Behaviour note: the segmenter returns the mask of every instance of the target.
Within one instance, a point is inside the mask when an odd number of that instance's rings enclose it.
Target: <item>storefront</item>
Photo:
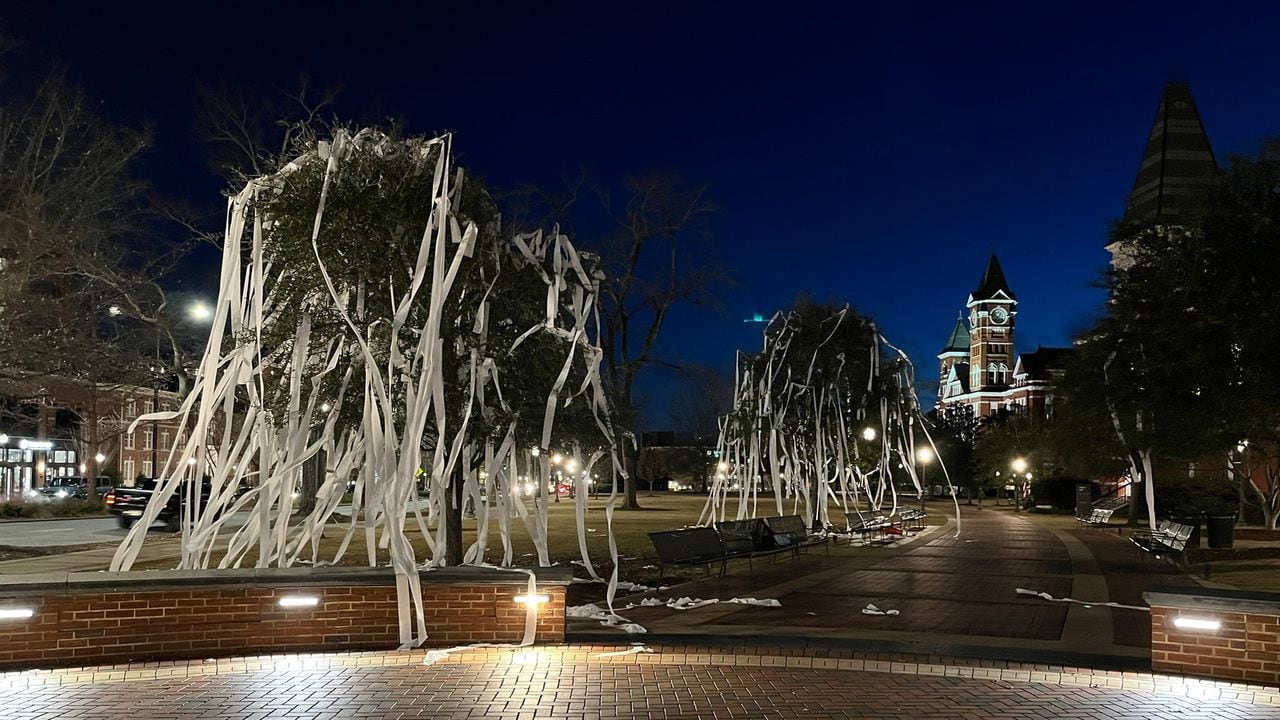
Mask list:
[[[47,478],[80,476],[77,453],[70,441],[12,437],[0,433],[0,496],[19,496],[43,486]]]

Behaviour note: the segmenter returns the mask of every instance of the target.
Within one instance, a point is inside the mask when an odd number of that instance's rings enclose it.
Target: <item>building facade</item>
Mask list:
[[[10,373],[0,379],[0,396],[6,398],[9,411],[0,421],[0,495],[15,496],[40,488],[50,479],[57,477],[113,475],[121,484],[131,485],[138,476],[153,477],[164,467],[170,452],[183,438],[181,419],[148,421],[129,431],[136,418],[156,410],[163,412],[179,409],[180,395],[166,390],[123,384],[90,383],[68,378]]]
[[[1044,418],[1052,415],[1053,384],[1070,352],[1070,348],[1038,348],[1035,352],[1016,355],[1014,339],[1018,302],[1008,283],[998,259],[993,252],[976,288],[969,294],[966,303],[967,316],[962,312],[938,357],[939,365],[939,381],[937,409],[940,415],[967,415],[981,420],[1003,412],[1008,412]]]

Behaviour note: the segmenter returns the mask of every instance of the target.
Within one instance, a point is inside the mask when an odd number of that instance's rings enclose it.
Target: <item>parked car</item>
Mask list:
[[[48,478],[43,486],[37,489],[40,496],[49,499],[77,498],[82,499],[88,497],[89,478],[78,477],[68,477]],[[113,489],[110,478],[104,476],[96,478],[95,488],[97,496],[104,497]]]

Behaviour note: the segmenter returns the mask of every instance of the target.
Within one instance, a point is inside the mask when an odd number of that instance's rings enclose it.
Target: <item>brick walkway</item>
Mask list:
[[[248,658],[0,674],[0,712],[8,720],[86,720],[92,718],[170,719],[489,718],[875,718],[923,720],[934,718],[1201,718],[1219,720],[1280,716],[1280,695],[1274,689],[1129,673],[1099,673],[1081,669],[845,653],[757,654],[749,650],[661,646],[640,654],[610,646],[471,650],[440,657],[420,651]]]

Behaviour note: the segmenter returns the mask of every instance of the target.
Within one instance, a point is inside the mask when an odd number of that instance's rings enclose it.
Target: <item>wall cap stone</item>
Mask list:
[[[39,595],[170,590],[180,590],[195,587],[295,587],[395,585],[395,573],[391,568],[353,567],[302,567],[284,568],[252,568],[209,570],[163,570],[112,572],[84,572],[0,575],[0,598]],[[486,567],[463,566],[420,570],[419,576],[423,585],[492,585],[527,586],[527,572]],[[568,586],[572,581],[573,569],[554,567],[550,568],[529,568],[539,585]]]
[[[1143,593],[1144,600],[1152,607],[1188,608],[1224,612],[1260,614],[1280,616],[1280,594],[1266,592],[1209,588],[1155,587]]]

